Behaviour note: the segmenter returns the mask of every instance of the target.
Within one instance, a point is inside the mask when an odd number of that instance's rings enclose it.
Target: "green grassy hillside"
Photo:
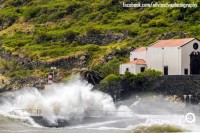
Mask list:
[[[34,60],[41,60],[45,61],[74,55],[85,52],[90,54],[90,64],[95,64],[104,59],[104,55],[108,54],[114,49],[122,50],[128,47],[132,47],[145,46],[160,39],[191,37],[200,39],[200,8],[123,8],[122,2],[129,2],[132,0],[49,0],[0,0],[0,37],[1,49],[20,55],[29,57]],[[98,44],[83,44],[76,38],[89,34],[101,34],[106,34],[109,32],[116,34],[127,33],[128,37],[123,40],[102,45]],[[121,54],[123,56],[119,56],[101,65],[103,68],[95,67],[95,69],[101,72],[104,76],[110,73],[117,73],[119,63],[128,60],[127,55]],[[172,3],[197,3],[200,7],[200,2],[197,0],[171,0]],[[141,2],[148,3],[152,2],[154,0],[135,0],[135,3]],[[164,3],[169,2],[166,0],[157,0],[157,2]]]

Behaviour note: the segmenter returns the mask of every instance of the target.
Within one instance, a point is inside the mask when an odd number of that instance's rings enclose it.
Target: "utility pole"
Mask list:
[[[51,67],[52,72],[53,70],[53,76],[52,74],[53,77],[52,78],[54,82],[55,70],[58,68],[54,67]]]
[[[153,96],[154,102],[154,109],[155,111],[156,103],[156,95]]]
[[[173,96],[172,107],[174,113],[175,111],[175,105],[176,99],[176,95]]]
[[[187,95],[183,95],[184,99],[185,106],[186,108],[186,101]]]
[[[192,95],[191,94],[187,95],[189,96],[189,107],[191,105],[191,101]]]

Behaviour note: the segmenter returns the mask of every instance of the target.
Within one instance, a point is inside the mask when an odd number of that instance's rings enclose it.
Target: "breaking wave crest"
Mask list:
[[[2,114],[10,117],[19,118],[23,118],[25,122],[31,125],[36,125],[30,116],[33,115],[39,115],[44,117],[50,123],[56,123],[58,119],[64,119],[68,121],[73,121],[71,120],[80,121],[85,117],[98,116],[102,116],[109,113],[109,115],[116,115],[120,116],[120,112],[116,113],[117,110],[123,111],[130,110],[127,106],[122,106],[117,109],[113,101],[112,97],[107,94],[103,93],[99,91],[92,91],[92,85],[87,83],[86,81],[83,81],[78,77],[66,83],[60,84],[53,84],[48,86],[43,90],[40,91],[36,88],[24,88],[18,91],[6,93],[1,100],[2,102],[0,106],[0,110]],[[133,115],[130,112],[129,115]]]

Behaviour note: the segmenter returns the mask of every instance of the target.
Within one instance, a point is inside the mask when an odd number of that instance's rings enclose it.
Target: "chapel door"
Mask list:
[[[190,66],[191,74],[200,74],[200,52],[192,52],[190,56]]]

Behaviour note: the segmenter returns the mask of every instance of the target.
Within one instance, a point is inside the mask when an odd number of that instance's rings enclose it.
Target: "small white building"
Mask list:
[[[200,51],[199,44],[200,46],[200,41],[194,38],[186,38],[182,39],[160,40],[152,44],[147,47],[142,47],[138,48],[130,53],[130,62],[123,64],[120,65],[120,74],[124,74],[126,70],[127,71],[128,71],[135,74],[142,72],[146,69],[154,69],[163,72],[164,75],[185,75],[200,74]]]

